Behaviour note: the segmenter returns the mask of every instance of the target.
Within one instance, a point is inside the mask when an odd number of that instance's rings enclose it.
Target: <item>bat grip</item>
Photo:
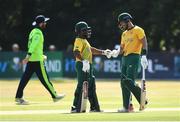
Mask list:
[[[145,80],[145,68],[142,67],[142,80]]]
[[[88,72],[86,70],[85,75],[85,80],[88,80]]]

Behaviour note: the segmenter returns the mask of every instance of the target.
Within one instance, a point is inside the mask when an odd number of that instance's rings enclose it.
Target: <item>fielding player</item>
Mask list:
[[[82,90],[83,81],[86,80],[88,81],[88,97],[90,104],[90,112],[101,112],[97,97],[96,90],[95,78],[93,74],[92,59],[92,55],[106,55],[109,59],[111,56],[111,51],[107,49],[108,50],[101,50],[91,46],[87,40],[87,39],[91,37],[91,29],[86,22],[80,21],[75,26],[75,32],[77,36],[76,37],[74,44],[74,48],[73,50],[76,60],[75,69],[76,67],[77,77],[78,83],[74,94],[74,98],[73,105],[71,109],[72,114],[73,113],[76,113],[80,111],[80,109]],[[86,79],[86,74],[87,72],[88,79]]]
[[[118,27],[123,31],[124,31],[121,36],[121,45],[119,49],[118,50],[114,50],[112,51],[112,55],[113,57],[117,57],[119,54],[119,53],[123,55],[122,57],[121,80],[121,84],[123,100],[123,109],[119,109],[118,112],[131,112],[132,110],[133,109],[129,107],[130,105],[131,93],[131,91],[139,103],[140,103],[141,88],[140,87],[136,85],[135,80],[138,74],[138,68],[140,64],[140,57],[142,66],[143,67],[146,69],[148,65],[148,62],[146,57],[147,53],[147,42],[144,30],[140,27],[133,24],[132,21],[132,16],[128,13],[121,13],[118,17]],[[146,103],[147,105],[147,100]],[[141,55],[142,53],[142,57]]]
[[[23,99],[23,91],[28,82],[33,74],[35,72],[41,82],[47,90],[48,90],[52,97],[54,102],[55,102],[61,99],[66,95],[63,94],[57,95],[56,91],[55,91],[53,86],[49,79],[46,69],[44,65],[44,61],[47,57],[43,55],[43,48],[44,38],[42,30],[46,28],[46,21],[50,20],[48,19],[50,18],[46,18],[42,15],[40,15],[36,17],[34,22],[32,24],[34,27],[34,29],[30,32],[28,42],[28,52],[23,62],[25,64],[27,63],[25,71],[21,78],[17,91],[16,95],[15,100],[17,103],[18,104],[22,104],[24,105],[29,103]]]

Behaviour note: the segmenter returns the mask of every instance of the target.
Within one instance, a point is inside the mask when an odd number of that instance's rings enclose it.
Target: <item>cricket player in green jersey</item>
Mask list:
[[[51,95],[52,98],[54,102],[56,102],[63,98],[65,96],[64,94],[60,94],[58,95],[54,89],[53,85],[52,84],[49,79],[46,69],[44,65],[44,59],[45,61],[47,57],[44,55],[43,54],[43,48],[44,40],[43,31],[46,27],[46,23],[49,19],[50,18],[46,18],[42,15],[38,15],[35,19],[35,20],[32,24],[34,27],[34,29],[30,32],[28,42],[28,52],[24,60],[23,59],[23,64],[27,64],[26,67],[25,71],[22,76],[18,87],[16,95],[15,100],[17,103],[17,104],[24,105],[29,103],[23,98],[23,91],[27,84],[34,72],[36,74],[41,82]]]
[[[141,89],[135,82],[135,80],[138,74],[138,68],[141,62],[142,67],[145,69],[147,68],[148,64],[147,57],[146,59],[147,51],[147,41],[144,30],[140,27],[132,23],[132,16],[128,13],[121,13],[118,17],[118,26],[123,32],[121,36],[121,41],[120,48],[117,50],[113,50],[112,53],[112,57],[116,57],[120,54],[122,54],[121,75],[121,85],[123,100],[123,109],[119,109],[118,112],[133,112],[132,103],[130,107],[131,99],[131,93],[133,94],[139,103],[140,103]],[[147,101],[146,99],[146,103],[147,105]]]
[[[76,37],[74,44],[74,48],[73,50],[76,61],[75,66],[77,74],[77,79],[78,81],[76,89],[74,94],[74,98],[73,105],[70,112],[75,113],[81,112],[80,111],[81,100],[83,81],[88,81],[88,99],[90,103],[90,112],[101,112],[96,92],[95,75],[94,77],[93,72],[92,59],[93,55],[105,55],[109,58],[111,57],[110,53],[112,52],[108,49],[104,50],[101,50],[91,46],[87,40],[87,39],[91,37],[91,27],[89,27],[87,23],[83,21],[79,21],[75,26],[75,32],[77,36]],[[87,78],[86,76],[87,74]]]

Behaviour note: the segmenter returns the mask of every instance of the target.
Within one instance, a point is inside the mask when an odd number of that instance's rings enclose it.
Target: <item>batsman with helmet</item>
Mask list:
[[[124,31],[121,36],[121,44],[119,49],[117,50],[113,50],[112,53],[112,57],[116,57],[120,54],[122,54],[121,75],[121,85],[123,101],[123,109],[119,109],[118,112],[131,112],[134,110],[130,106],[131,97],[131,93],[133,94],[139,103],[140,105],[141,101],[141,89],[137,84],[136,86],[135,80],[138,74],[138,68],[141,62],[142,67],[145,69],[147,68],[148,64],[147,57],[146,59],[147,51],[147,41],[144,30],[140,27],[133,24],[132,21],[132,16],[128,13],[121,13],[118,17],[118,27],[123,31]],[[147,105],[147,100],[146,103]]]
[[[77,79],[78,81],[76,89],[74,94],[74,98],[73,105],[71,109],[71,112],[74,113],[79,113],[80,111],[81,102],[82,90],[83,83],[84,81],[88,81],[88,99],[90,103],[90,112],[101,112],[96,92],[96,88],[95,77],[93,74],[92,57],[94,55],[106,55],[109,59],[111,56],[111,52],[109,49],[103,50],[101,50],[91,46],[87,40],[88,39],[91,37],[91,27],[89,27],[87,23],[83,21],[79,21],[75,26],[75,28],[76,38],[74,44],[73,52],[76,59],[75,67],[77,75]]]

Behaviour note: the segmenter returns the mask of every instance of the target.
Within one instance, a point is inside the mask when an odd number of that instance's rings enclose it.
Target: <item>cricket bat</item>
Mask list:
[[[140,109],[139,110],[141,111],[145,109],[146,95],[146,85],[145,74],[145,70],[146,69],[142,68],[142,74],[141,87],[141,94],[140,105]]]
[[[86,74],[86,79],[83,83],[82,93],[81,104],[80,112],[86,112],[87,103],[88,97],[88,85],[87,76],[87,72]]]

